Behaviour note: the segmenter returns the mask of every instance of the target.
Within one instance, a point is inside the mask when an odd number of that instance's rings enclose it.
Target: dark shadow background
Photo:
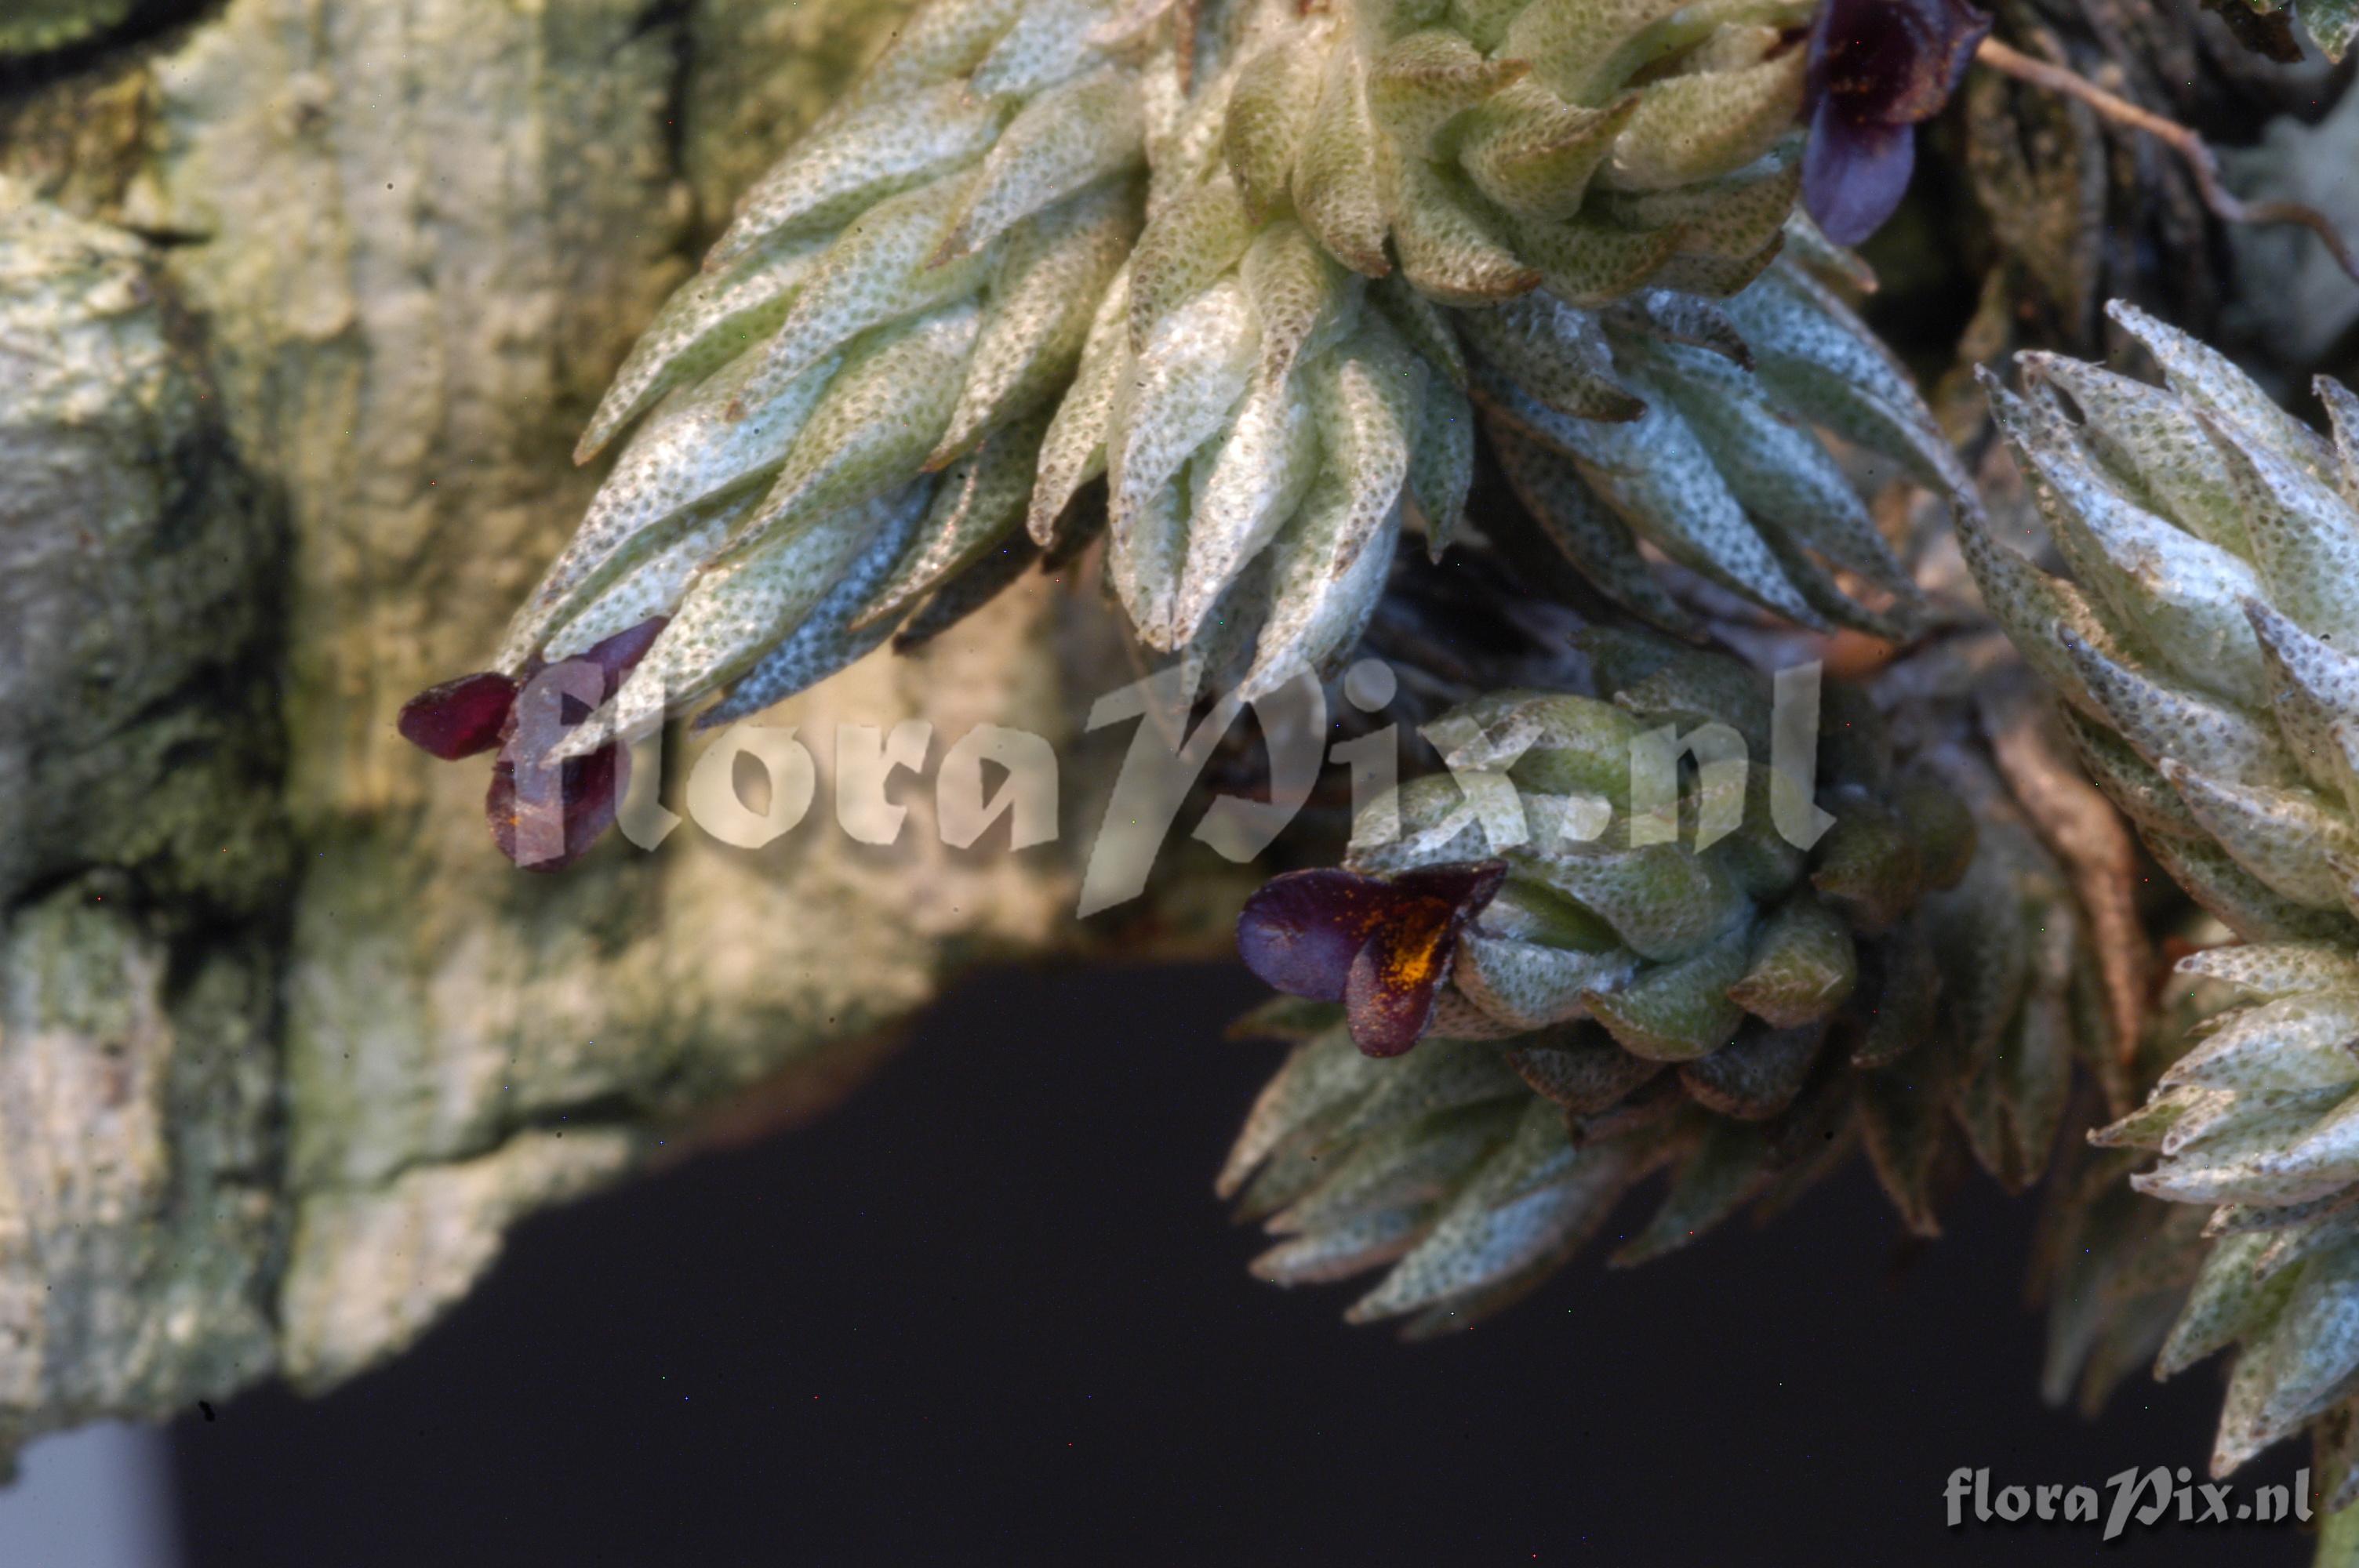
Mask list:
[[[174,1442],[193,1568],[654,1564],[1721,1564],[1932,1563],[2299,1564],[2310,1542],[2286,1527],[2161,1527],[2104,1547],[2089,1527],[1942,1527],[1944,1477],[1967,1464],[2006,1482],[2096,1485],[2129,1465],[2202,1466],[2220,1392],[2214,1370],[2125,1389],[2100,1427],[2038,1403],[2039,1325],[2018,1300],[2032,1213],[1981,1184],[1962,1196],[1946,1238],[1896,1271],[1896,1227],[1861,1168],[1765,1231],[1740,1227],[1632,1274],[1584,1259],[1528,1303],[1464,1338],[1415,1348],[1338,1322],[1349,1289],[1280,1293],[1245,1274],[1256,1238],[1230,1225],[1208,1189],[1219,1156],[1278,1048],[1222,1040],[1221,1025],[1263,993],[1240,969],[1204,968],[1002,974],[957,989],[875,1082],[820,1125],[691,1163],[523,1225],[491,1279],[405,1358],[313,1403],[269,1390],[177,1424]],[[2284,1481],[2307,1454],[2288,1444],[2239,1481]]]

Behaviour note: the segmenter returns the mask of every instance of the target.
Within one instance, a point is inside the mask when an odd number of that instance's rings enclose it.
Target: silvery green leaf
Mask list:
[[[1636,350],[1653,382],[1677,405],[1723,475],[1732,492],[1753,514],[1816,550],[1830,562],[1907,600],[1916,597],[1912,581],[1873,522],[1856,491],[1819,441],[1777,407],[1757,378],[1723,352],[1669,342],[1641,344]]]
[[[1751,165],[1716,178],[1642,193],[1616,192],[1600,206],[1605,214],[1633,228],[1676,231],[1679,251],[1659,274],[1661,287],[1723,298],[1740,293],[1771,265],[1780,253],[1800,187],[1799,136],[1788,136]]]
[[[679,608],[614,697],[570,733],[551,755],[552,761],[585,754],[614,739],[633,739],[655,728],[668,711],[688,705],[749,669],[804,621],[880,534],[923,505],[927,486],[921,482],[897,495],[875,498],[769,535],[744,554],[709,568],[695,579]]]
[[[2212,780],[2275,786],[2294,783],[2299,774],[2290,755],[2271,729],[2190,688],[2167,683],[2133,669],[2067,632],[2059,632],[2059,641],[2097,708],[2146,760],[2158,768],[2169,758]]]
[[[1748,23],[1788,28],[1806,26],[1814,8],[1804,0],[1705,0],[1701,4],[1667,0],[1537,0],[1510,24],[1504,47],[1511,56],[1534,61],[1536,76],[1571,103],[1601,103],[1649,67],[1680,50],[1701,45],[1718,27]]]
[[[1396,274],[1375,279],[1365,286],[1364,298],[1421,358],[1456,388],[1466,388],[1470,375],[1468,361],[1454,323],[1460,313],[1448,310],[1412,288]]]
[[[1187,499],[1183,483],[1176,478],[1143,502],[1135,504],[1118,525],[1110,524],[1105,562],[1105,579],[1140,640],[1151,648],[1157,648],[1174,618],[1180,573],[1184,568],[1188,539]]]
[[[2166,1140],[2166,1159],[2155,1171],[2132,1178],[2138,1191],[2169,1201],[2203,1204],[2237,1203],[2279,1206],[2316,1199],[2352,1183],[2359,1169],[2359,1096],[2322,1116],[2318,1094],[2275,1102],[2256,1100],[2262,1108],[2243,1114],[2174,1151]],[[2337,1090],[2323,1091],[2329,1107]]]
[[[1264,214],[1287,197],[1289,178],[1316,111],[1326,55],[1325,18],[1314,17],[1306,22],[1304,33],[1281,35],[1245,59],[1239,69],[1223,129],[1224,150],[1233,177],[1255,214]]]
[[[2359,507],[2359,395],[2333,378],[2321,375],[2312,382],[2315,392],[2329,412],[2341,471],[2340,485],[2346,499],[2355,507]]]
[[[1415,1207],[1373,1211],[1331,1228],[1289,1239],[1256,1257],[1247,1267],[1256,1277],[1280,1286],[1331,1282],[1349,1278],[1400,1257],[1423,1235],[1433,1220],[1430,1208]]]
[[[872,328],[968,297],[989,274],[992,256],[978,254],[940,265],[931,265],[933,249],[967,176],[944,178],[886,200],[851,223],[813,267],[776,334],[756,351],[756,366],[740,394],[743,406],[758,406],[818,362]]]
[[[1382,134],[1409,160],[1424,161],[1437,156],[1436,136],[1460,114],[1525,75],[1528,67],[1514,59],[1489,59],[1463,36],[1445,26],[1412,30],[1383,46],[1374,61],[1368,82],[1369,109]]]
[[[1114,179],[1091,188],[1018,226],[1008,237],[987,295],[974,352],[948,428],[928,466],[938,467],[973,449],[990,430],[1046,403],[1072,384],[1093,321],[1137,232],[1136,200],[1128,182]]]
[[[1572,460],[1545,446],[1506,418],[1491,424],[1491,446],[1518,502],[1576,568],[1608,599],[1655,625],[1685,634],[1694,631],[1694,620],[1663,588],[1635,541],[1627,525],[1593,493]]]
[[[1430,1210],[1451,1195],[1476,1165],[1512,1135],[1523,1109],[1521,1096],[1388,1128],[1345,1146],[1332,1162],[1332,1173],[1316,1188],[1267,1221],[1266,1228],[1276,1235],[1311,1235],[1328,1231],[1375,1213]]]
[[[1440,1113],[1506,1099],[1519,1102],[1527,1099],[1520,1078],[1506,1064],[1500,1052],[1487,1044],[1434,1037],[1392,1063],[1334,1131],[1338,1139],[1361,1136],[1381,1129],[1420,1120]]]
[[[1459,163],[1482,194],[1516,217],[1538,222],[1565,221],[1579,212],[1595,173],[1614,149],[1615,139],[1640,107],[1635,93],[1603,107],[1571,106],[1538,82],[1527,81],[1509,85],[1466,116],[1459,146]]]
[[[1320,449],[1315,418],[1308,397],[1288,380],[1257,382],[1243,401],[1229,429],[1197,459],[1188,489],[1195,503],[1187,523],[1185,548],[1169,626],[1141,632],[1150,646],[1170,648],[1196,639],[1221,596],[1297,510],[1319,470]]]
[[[1635,1267],[1683,1247],[1725,1220],[1763,1190],[1775,1170],[1768,1137],[1758,1127],[1716,1119],[1680,1169],[1665,1200],[1638,1233],[1608,1260],[1614,1268]]]
[[[2168,514],[2212,545],[2246,557],[2250,555],[2224,458],[2192,410],[2168,391],[2060,354],[2027,351],[2017,358],[2028,382],[2061,388],[2085,414],[2081,437],[2115,472],[2136,482]]]
[[[1266,384],[1283,380],[1299,360],[1312,357],[1343,341],[1354,328],[1364,280],[1341,267],[1299,224],[1281,220],[1263,227],[1240,259],[1238,273],[1259,321],[1258,380]]]
[[[2259,882],[2216,845],[2204,838],[2141,832],[2142,840],[2159,864],[2201,906],[2221,919],[2241,938],[2257,942],[2333,939],[2359,942],[2359,925],[2343,912],[2298,904]]]
[[[1862,1073],[1857,1112],[1864,1144],[1881,1186],[1911,1234],[1930,1238],[1940,1234],[1932,1185],[1948,1127],[1937,1085],[1927,1083],[1928,1067],[1919,1053],[1893,1065]]]
[[[2030,472],[2049,492],[2077,546],[2071,557],[2076,570],[2113,608],[2142,646],[2151,649],[2180,679],[2236,705],[2250,706],[2259,702],[2265,688],[2260,650],[2242,606],[2261,592],[2261,582],[2243,560],[2141,509],[2101,478],[2084,458],[2055,447],[2017,444]]]
[[[1435,1224],[1430,1234],[1346,1314],[1351,1322],[1369,1322],[1406,1313],[1477,1290],[1558,1250],[1569,1238],[1600,1223],[1611,1200],[1579,1176],[1614,1162],[1619,1151],[1573,1149],[1554,1109],[1537,1098],[1513,1141],[1490,1159]],[[1617,1168],[1609,1185],[1617,1197],[1622,1184]]]
[[[2158,1149],[2180,1122],[2209,1116],[2214,1107],[2228,1107],[2235,1098],[2225,1092],[2178,1087],[2157,1090],[2143,1106],[2108,1125],[2093,1130],[2088,1138],[2093,1146],[2108,1149]]]
[[[2309,1260],[2281,1310],[2276,1332],[2285,1344],[2274,1383],[2258,1416],[2257,1425],[2267,1433],[2289,1433],[2344,1390],[2345,1382],[2359,1367],[2359,1245],[2345,1233],[2338,1248],[2330,1248]]]
[[[1380,595],[1400,525],[1401,505],[1425,372],[1422,362],[1380,321],[1370,317],[1349,341],[1301,368],[1300,382],[1316,420],[1324,453],[1324,470],[1272,547],[1267,580],[1271,604],[1251,668],[1240,689],[1247,696],[1266,692],[1304,669],[1320,674],[1357,643]]]
[[[998,598],[1042,559],[1042,551],[1025,535],[1010,536],[952,575],[894,633],[892,646],[897,654],[908,654],[950,632]]]
[[[2359,1056],[2352,1049],[2359,1041],[2359,990],[2340,990],[2286,997],[2239,1011],[2234,1019],[2167,1070],[2160,1082],[2167,1087],[2183,1084],[2260,1095],[2288,1091],[2347,1088],[2359,1084]]]
[[[1748,1012],[1780,1029],[1824,1022],[1848,999],[1858,979],[1858,956],[1849,929],[1829,908],[1806,892],[1788,900],[1760,927],[1744,975],[1730,994]]]
[[[1348,1104],[1372,1089],[1390,1064],[1362,1054],[1341,1026],[1298,1046],[1288,1054],[1286,1064],[1261,1091],[1233,1146],[1216,1183],[1216,1195],[1226,1200],[1243,1189],[1245,1179],[1286,1141],[1318,1118]]]
[[[2060,633],[2069,634],[2089,647],[2111,650],[2116,645],[2113,633],[2076,586],[2049,576],[2017,551],[1994,538],[1985,521],[1972,508],[1960,508],[1953,516],[1961,551],[1987,610],[2040,679],[2082,711],[2108,725],[2112,723],[2084,683],[2077,661],[2068,654]]]
[[[910,93],[838,114],[796,144],[741,200],[734,222],[709,253],[704,265],[708,276],[726,269],[775,236],[828,231],[887,197],[952,173],[982,157],[1000,131],[1003,113],[960,81],[929,83]]]
[[[974,68],[968,83],[972,92],[980,96],[1028,98],[1083,72],[1100,61],[1100,52],[1090,36],[1109,16],[1112,8],[1099,0],[1027,0],[1007,29]]]
[[[1139,349],[1133,366],[1115,389],[1107,442],[1111,526],[1117,539],[1174,482],[1195,450],[1223,427],[1245,389],[1256,344],[1254,313],[1241,284],[1232,276],[1163,315]]]
[[[984,556],[1019,529],[1030,493],[1047,415],[1038,414],[995,435],[973,456],[951,465],[936,487],[932,502],[903,553],[873,585],[870,599],[854,608],[849,624],[855,632],[880,621],[897,621],[916,600]]]
[[[1734,322],[1715,302],[1665,289],[1646,289],[1609,308],[1603,317],[1607,329],[1616,335],[1634,338],[1650,338],[1712,352],[1750,372],[1754,367],[1752,351]]]
[[[2280,733],[2311,781],[2325,789],[2343,791],[2346,799],[2359,806],[2359,774],[2354,774],[2335,729],[2359,712],[2359,661],[2303,630],[2264,600],[2256,598],[2244,605],[2264,658],[2268,705]]]
[[[2306,630],[2343,645],[2359,645],[2359,516],[2331,484],[2267,449],[2227,443],[2223,448],[2250,546],[2253,563],[2269,588],[2272,603]]]
[[[1621,951],[1598,953],[1555,947],[1539,943],[1470,933],[1462,939],[1452,975],[1452,983],[1484,1012],[1520,1030],[1536,1030],[1584,1013],[1583,993],[1614,989],[1627,982],[1636,968],[1636,957]]]
[[[1332,469],[1321,475],[1295,516],[1266,550],[1266,606],[1251,666],[1235,689],[1247,699],[1272,692],[1305,671],[1322,676],[1355,647],[1383,593],[1401,520],[1397,503],[1375,515],[1369,532],[1360,531],[1375,485],[1358,486]]]
[[[1957,457],[1922,404],[1908,373],[1858,319],[1832,292],[1792,265],[1777,265],[1722,307],[1752,347],[1762,380],[1796,413],[1906,465],[1926,485],[1945,495],[1969,490],[1971,484]]]
[[[1538,287],[1543,275],[1521,256],[1481,208],[1479,197],[1456,171],[1404,152],[1387,162],[1384,187],[1402,277],[1419,291],[1450,305],[1480,306],[1512,298]]]
[[[970,299],[881,330],[855,344],[799,435],[772,488],[728,550],[740,552],[777,531],[790,531],[806,521],[899,488],[916,476],[939,440],[958,393],[976,333],[979,308]]]
[[[1176,198],[1151,214],[1131,258],[1128,298],[1130,345],[1143,359],[1165,319],[1223,287],[1234,289],[1240,303],[1246,297],[1233,271],[1255,236],[1255,227],[1234,182],[1224,176]]]
[[[823,125],[860,109],[897,103],[919,89],[952,77],[964,77],[976,69],[1020,16],[1027,0],[936,0],[915,10],[879,58],[843,94]]]
[[[1633,378],[1634,387],[1648,399],[1645,410],[1635,420],[1610,424],[1565,418],[1550,410],[1539,410],[1534,435],[1581,463],[1582,476],[1631,528],[1684,564],[1806,626],[1823,629],[1824,622],[1793,586],[1692,428],[1661,391],[1645,378]]]
[[[931,262],[937,266],[980,253],[1021,221],[1105,177],[1134,167],[1141,157],[1144,129],[1134,77],[1127,71],[1109,66],[1047,91],[1022,110],[993,146],[950,221]]]
[[[600,642],[658,616],[669,616],[698,570],[724,543],[732,528],[758,503],[758,493],[746,492],[716,502],[699,503],[675,527],[665,530],[669,544],[638,557],[561,620],[553,622],[539,642],[540,655],[550,664],[582,654]]]
[[[1750,943],[1749,925],[1741,922],[1716,939],[1675,961],[1642,969],[1629,984],[1611,993],[1594,992],[1588,998],[1591,1011],[1626,1052],[1652,1060],[1683,1062],[1722,1048],[1734,1039],[1745,1022],[1743,1011],[1726,993],[1744,976]]]
[[[2343,885],[2332,868],[2333,858],[2359,855],[2359,833],[2341,810],[2329,808],[2320,797],[2306,789],[2285,789],[2235,784],[2210,777],[2168,757],[2158,765],[2207,833],[2247,871],[2279,894],[2297,903],[2321,908],[2341,907]]]
[[[798,626],[731,686],[720,702],[697,718],[697,729],[718,727],[759,711],[807,689],[864,656],[889,637],[899,617],[862,616],[862,611],[875,600],[888,572],[908,551],[926,516],[913,503],[895,509],[875,537]]]
[[[738,420],[728,416],[752,363],[745,359],[701,389],[679,392],[634,436],[566,546],[512,622],[496,663],[505,671],[519,669],[555,622],[636,562],[674,542],[680,522],[693,508],[723,503],[776,474],[834,378],[841,362],[831,357]]]
[[[2257,384],[2216,351],[2124,300],[2115,299],[2106,305],[2107,315],[2147,349],[2163,367],[2172,390],[2229,427],[2248,452],[2264,453],[2321,482],[2332,482],[2331,450],[2316,433],[2286,413]]]
[[[1601,178],[1611,186],[1632,190],[1663,190],[1718,178],[1751,165],[1793,127],[1802,108],[1805,50],[1793,49],[1748,68],[1727,70],[1694,70],[1653,82],[1640,92],[1640,106],[1619,136]]]
[[[1380,192],[1374,152],[1377,135],[1366,102],[1364,67],[1357,49],[1340,47],[1326,50],[1326,67],[1315,109],[1292,171],[1291,196],[1299,219],[1344,265],[1371,277],[1381,276],[1391,269],[1384,246],[1389,224]]]
[[[1603,308],[1656,276],[1677,253],[1681,234],[1675,229],[1634,230],[1586,213],[1563,222],[1527,219],[1511,219],[1515,248],[1538,269],[1546,290],[1567,304],[1579,308]]]
[[[1507,852],[1521,874],[1559,892],[1606,922],[1620,940],[1644,957],[1661,962],[1687,956],[1744,923],[1750,903],[1712,857],[1697,856],[1672,843],[1617,847],[1605,842],[1572,842],[1544,849],[1515,849]],[[1739,953],[1737,969],[1723,986],[1734,986],[1744,975],[1745,955]]]
[[[1460,326],[1477,351],[1531,399],[1571,418],[1616,421],[1634,419],[1644,414],[1646,405],[1616,378],[1614,353],[1593,312],[1575,310],[1547,295],[1535,295],[1462,314]]]
[[[608,445],[614,437],[674,387],[700,380],[745,355],[784,320],[796,291],[811,272],[832,236],[809,235],[765,244],[734,267],[693,277],[674,293],[634,345],[574,450],[576,463],[587,462]]]
[[[1679,1083],[1690,1099],[1715,1115],[1741,1121],[1763,1122],[1784,1114],[1799,1097],[1827,1036],[1823,1023],[1784,1029],[1747,1028],[1723,1048],[1678,1065]]]
[[[2270,1000],[2319,990],[2359,990],[2359,956],[2333,944],[2286,942],[2203,948],[2179,960],[2176,971],[2213,980]]]
[[[2269,1239],[2260,1234],[2225,1238],[2211,1249],[2157,1363],[2155,1376],[2165,1380],[2232,1344],[2276,1317],[2293,1281],[2281,1276],[2265,1281],[2256,1279],[2253,1265]]]
[[[1106,470],[1106,441],[1118,393],[1131,373],[1127,328],[1127,263],[1107,287],[1093,319],[1072,384],[1060,403],[1044,438],[1027,526],[1034,542],[1046,546],[1054,535],[1057,523],[1081,487]]]
[[[2077,709],[2066,708],[2062,716],[2062,724],[2085,774],[2115,807],[2138,827],[2169,837],[2199,836],[2204,831],[2170,784],[2109,728],[2082,716]]]
[[[1440,373],[1427,374],[1407,479],[1407,498],[1412,517],[1424,533],[1430,558],[1439,562],[1462,522],[1475,463],[1474,410],[1463,392]]]

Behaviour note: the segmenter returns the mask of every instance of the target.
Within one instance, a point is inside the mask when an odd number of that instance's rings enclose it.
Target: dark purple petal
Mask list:
[[[1861,124],[1845,118],[1832,98],[1820,103],[1802,157],[1802,196],[1806,210],[1830,240],[1840,245],[1855,245],[1872,235],[1900,204],[1913,170],[1915,130],[1911,125]]]
[[[607,694],[611,696],[648,652],[668,623],[666,617],[654,617],[603,640],[576,657],[585,659],[596,665],[604,677]]]
[[[1955,91],[1976,48],[1991,28],[1992,16],[1960,0],[1830,0],[1813,21],[1808,46],[1806,99],[1816,109],[1833,100],[1854,124],[1919,124],[1938,113]]]
[[[402,708],[397,721],[397,730],[406,740],[440,760],[453,761],[484,752],[498,744],[518,688],[515,679],[495,672],[479,672],[439,685],[411,698]]]
[[[1237,926],[1239,956],[1259,979],[1280,991],[1326,1001],[1343,1001],[1353,961],[1378,926],[1404,904],[1437,902],[1398,892],[1379,880],[1333,868],[1283,873],[1253,893],[1241,913]]]
[[[1391,878],[1389,884],[1395,891],[1440,899],[1456,908],[1458,927],[1488,905],[1504,883],[1509,869],[1503,860],[1448,864],[1403,871]]]
[[[1353,1041],[1364,1054],[1378,1057],[1395,1056],[1409,1050],[1431,1024],[1440,987],[1451,971],[1461,915],[1454,906],[1430,900],[1386,923],[1356,954],[1350,968],[1343,999]]]
[[[626,793],[630,764],[627,748],[611,744],[585,757],[567,761],[552,779],[539,774],[529,790],[519,790],[515,764],[505,758],[495,764],[486,800],[486,816],[495,847],[513,863],[527,871],[552,872],[566,869],[585,854],[614,824],[621,797]]]

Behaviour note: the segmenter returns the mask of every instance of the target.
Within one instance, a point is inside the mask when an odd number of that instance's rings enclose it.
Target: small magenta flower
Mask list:
[[[617,633],[555,667],[535,657],[516,677],[495,672],[477,672],[431,687],[405,704],[396,724],[401,736],[440,760],[453,761],[499,748],[486,797],[486,816],[495,843],[508,860],[525,869],[555,872],[572,864],[613,826],[628,778],[629,752],[619,741],[547,771],[537,763],[565,729],[586,719],[596,704],[583,699],[592,682],[600,703],[614,695],[667,624],[659,616]],[[550,722],[527,723],[522,701],[538,679],[554,668],[586,676],[578,694],[570,681],[548,710]],[[519,763],[527,776],[519,785]]]
[[[1806,102],[1811,123],[1803,159],[1803,201],[1826,236],[1841,244],[1856,244],[1870,236],[1897,209],[1913,170],[1916,126],[1939,113],[1957,88],[1976,49],[1992,27],[1992,17],[1960,0],[1828,0],[1812,25],[1808,48]]]
[[[1386,880],[1332,868],[1290,872],[1272,880],[1248,900],[1238,922],[1239,954],[1257,977],[1282,992],[1345,1004],[1353,1040],[1365,1055],[1386,1057],[1408,1052],[1431,1025],[1440,986],[1449,979],[1462,930],[1497,893],[1507,873],[1504,862],[1487,861],[1419,869]]]

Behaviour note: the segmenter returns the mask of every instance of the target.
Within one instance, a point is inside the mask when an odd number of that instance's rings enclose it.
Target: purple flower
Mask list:
[[[557,735],[535,733],[519,745],[520,698],[547,667],[536,655],[517,678],[494,672],[477,672],[432,687],[406,703],[396,724],[404,738],[440,760],[454,761],[498,747],[486,799],[486,816],[495,845],[509,860],[529,870],[558,871],[578,860],[613,824],[628,780],[628,752],[619,742],[561,764],[552,784],[518,789],[518,758],[545,751]],[[602,701],[613,695],[654,643],[667,622],[658,616],[607,638],[570,662],[594,675]],[[592,710],[571,696],[560,697],[554,712],[565,727],[581,721]]]
[[[1897,208],[1913,172],[1915,126],[1937,114],[1956,89],[1976,49],[1992,26],[1992,17],[1960,0],[1828,0],[1814,20],[1809,41],[1806,99],[1811,124],[1803,160],[1803,204],[1825,233],[1838,244],[1856,244],[1870,236]]]
[[[1367,1055],[1384,1057],[1406,1053],[1431,1024],[1440,986],[1449,978],[1461,932],[1497,892],[1507,873],[1503,862],[1490,861],[1429,868],[1403,873],[1388,881],[1335,869],[1287,872],[1264,886],[1248,900],[1238,922],[1239,954],[1257,977],[1279,990],[1320,1000],[1343,1002],[1354,1044]]]

